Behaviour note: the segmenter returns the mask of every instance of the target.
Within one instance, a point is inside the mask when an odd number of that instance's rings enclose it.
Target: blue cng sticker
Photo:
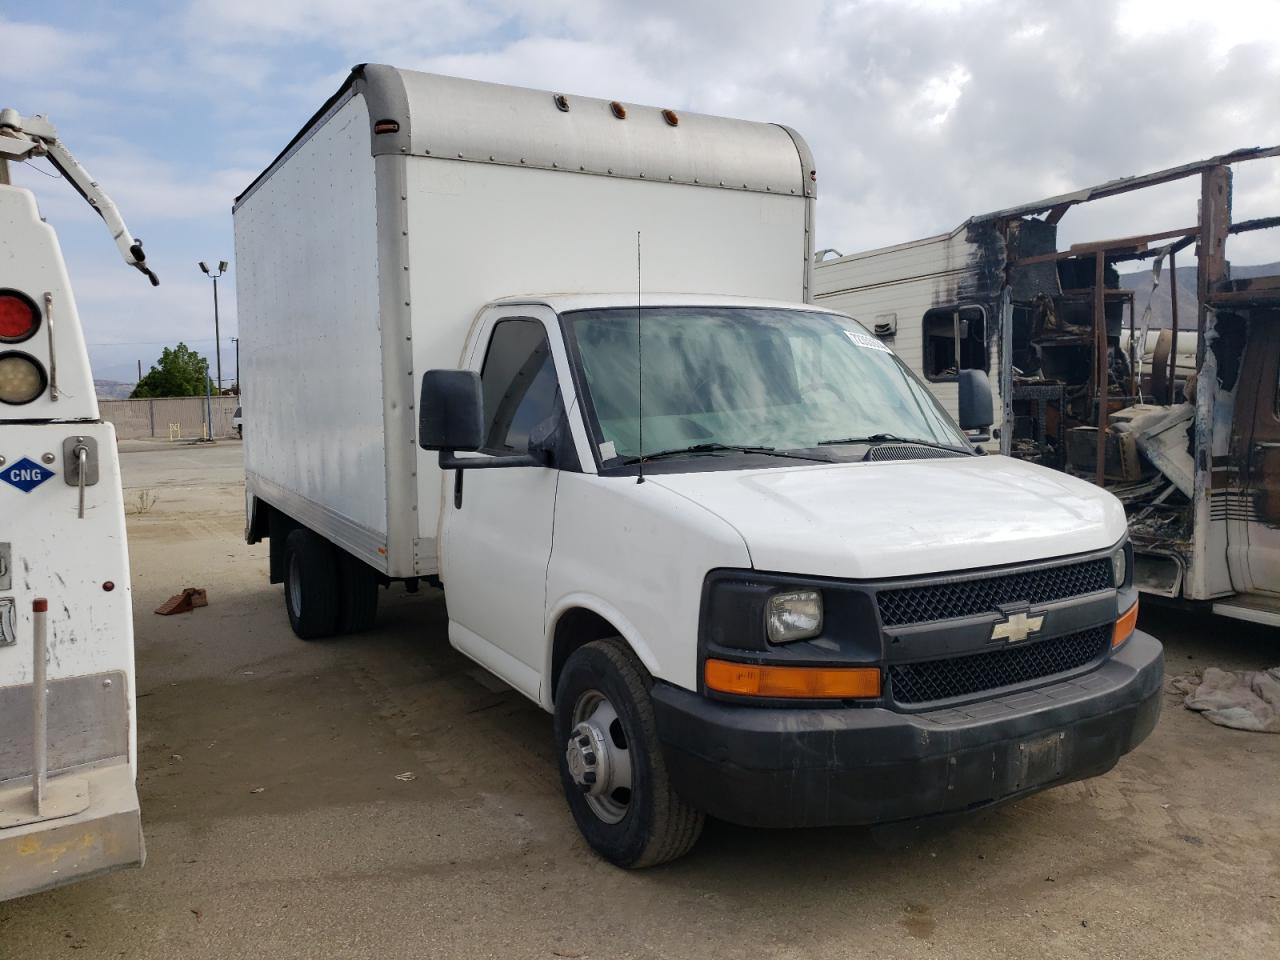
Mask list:
[[[24,457],[15,463],[0,468],[0,479],[25,493],[30,492],[54,475],[53,471]]]

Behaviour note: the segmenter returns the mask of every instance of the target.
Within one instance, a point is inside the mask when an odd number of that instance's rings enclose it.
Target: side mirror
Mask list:
[[[978,442],[984,442],[990,439],[989,431],[994,419],[992,390],[987,374],[980,370],[960,370],[958,378],[959,394],[959,425],[965,432],[978,431],[981,435],[970,438]]]
[[[439,464],[442,469],[466,469],[546,466],[546,455],[481,456],[461,458],[454,455],[458,452],[476,452],[484,445],[483,399],[480,376],[473,371],[449,370],[430,370],[423,375],[419,403],[419,444],[423,449],[439,451]]]
[[[423,374],[419,404],[419,444],[424,450],[473,452],[484,444],[483,406],[480,376],[473,371],[449,370],[432,370]]]

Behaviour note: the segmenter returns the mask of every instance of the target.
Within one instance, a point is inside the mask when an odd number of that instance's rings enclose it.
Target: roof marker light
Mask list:
[[[667,124],[673,127],[679,126],[679,117],[673,110],[667,109],[662,110],[662,115]]]
[[[613,114],[616,118],[621,120],[626,118],[626,110],[622,103],[613,100],[610,104],[610,108]]]
[[[562,94],[553,94],[553,100],[558,110],[562,112],[569,112],[570,107],[566,96]]]

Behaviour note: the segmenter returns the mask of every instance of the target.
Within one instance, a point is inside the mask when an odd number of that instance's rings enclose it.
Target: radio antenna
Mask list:
[[[641,232],[637,231],[636,245],[637,259],[637,352],[638,386],[637,396],[638,410],[638,429],[639,451],[637,485],[644,482],[643,464],[645,455],[643,440],[643,374],[642,351],[641,318]]]

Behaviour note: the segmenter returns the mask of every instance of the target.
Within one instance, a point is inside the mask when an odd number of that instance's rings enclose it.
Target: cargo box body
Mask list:
[[[649,292],[723,294],[796,302],[808,299],[814,187],[812,162],[803,140],[785,127],[673,112],[367,65],[358,69],[278,159],[238,198],[234,209],[249,536],[266,535],[255,506],[263,501],[394,579],[437,574],[437,529],[442,477],[434,456],[416,446],[416,390],[423,371],[457,366],[468,329],[485,303],[512,295]]]

